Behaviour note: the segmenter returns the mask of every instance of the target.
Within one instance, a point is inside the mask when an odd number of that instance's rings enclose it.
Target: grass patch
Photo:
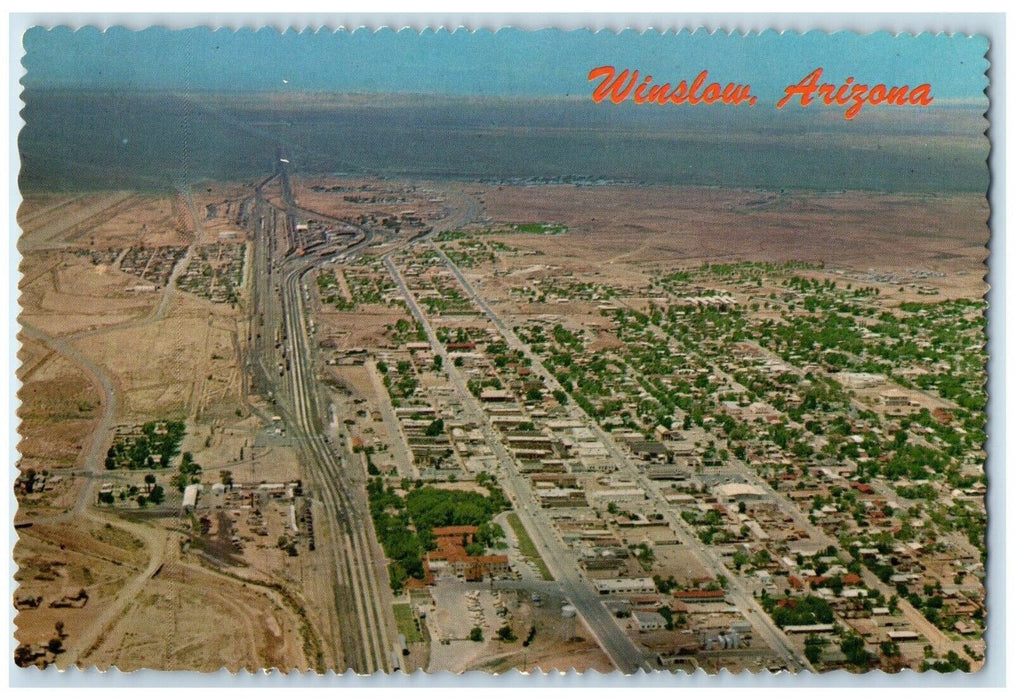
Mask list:
[[[519,549],[522,555],[534,562],[544,580],[549,581],[554,580],[548,568],[538,552],[531,538],[524,527],[516,513],[511,513],[507,515],[507,519],[517,538],[519,543]]]
[[[403,635],[408,643],[417,642],[422,642],[423,638],[409,604],[393,604],[394,615],[399,633]]]
[[[546,235],[558,235],[567,231],[567,226],[544,223],[530,223],[528,224],[513,224],[511,228],[518,232],[524,233]]]

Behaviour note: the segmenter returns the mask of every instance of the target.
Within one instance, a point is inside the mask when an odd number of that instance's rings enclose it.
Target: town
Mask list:
[[[203,329],[199,363],[156,385],[136,370],[123,370],[129,412],[112,416],[92,472],[33,464],[18,478],[22,536],[60,526],[62,502],[107,522],[97,533],[129,549],[137,589],[175,580],[237,581],[272,604],[277,663],[374,671],[550,669],[649,670],[975,670],[983,664],[985,615],[984,301],[964,291],[964,273],[927,267],[883,268],[810,259],[660,262],[623,262],[596,252],[599,242],[566,219],[498,216],[498,196],[526,201],[542,188],[291,178],[283,159],[274,175],[252,186],[218,184],[173,209],[191,209],[193,241],[73,249],[68,259],[106,286],[116,279],[117,322],[128,331],[189,308],[188,329]],[[18,607],[24,616],[46,610],[37,640],[22,640],[17,663],[42,665],[126,654],[138,630],[84,622],[107,593],[69,583],[90,578],[22,566]],[[88,320],[77,338],[97,338],[105,322]],[[77,411],[94,416],[97,404],[80,398]],[[151,394],[164,409],[136,408]]]

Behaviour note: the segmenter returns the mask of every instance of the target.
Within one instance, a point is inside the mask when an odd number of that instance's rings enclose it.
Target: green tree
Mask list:
[[[864,641],[862,637],[855,633],[847,633],[842,638],[840,645],[840,649],[846,657],[848,663],[855,666],[866,668],[870,663],[872,659],[872,655],[866,650]]]
[[[817,635],[811,634],[805,639],[804,652],[806,658],[812,664],[816,664],[820,661],[824,647],[827,643],[827,640]]]
[[[165,493],[163,487],[159,485],[154,485],[148,496],[148,501],[155,505],[159,505],[165,501]]]
[[[469,634],[469,640],[475,642],[481,642],[484,640],[484,636],[482,628],[478,626],[474,626],[471,630]]]
[[[675,625],[672,611],[668,607],[663,606],[658,609],[658,611],[663,617],[666,621],[665,628],[670,631],[673,630]]]
[[[883,656],[888,657],[897,657],[901,655],[900,647],[897,642],[887,640],[880,643],[880,651]]]

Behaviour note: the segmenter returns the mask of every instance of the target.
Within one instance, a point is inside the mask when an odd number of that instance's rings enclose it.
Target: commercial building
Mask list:
[[[653,593],[657,591],[653,579],[645,577],[639,578],[618,578],[600,579],[593,582],[595,587],[600,595]]]

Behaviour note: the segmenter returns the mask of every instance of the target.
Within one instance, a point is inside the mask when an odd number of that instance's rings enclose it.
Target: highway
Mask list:
[[[413,316],[422,326],[435,353],[441,357],[449,378],[462,398],[468,420],[479,426],[498,460],[505,490],[514,503],[516,512],[558,584],[561,592],[575,608],[584,620],[591,634],[616,667],[624,673],[632,673],[639,669],[652,670],[650,664],[605,607],[599,594],[581,575],[568,547],[559,537],[537,502],[527,479],[520,474],[513,459],[507,451],[478,401],[468,389],[466,379],[448,358],[446,349],[439,340],[389,254],[382,259],[406,301]]]
[[[768,646],[786,659],[792,672],[802,669],[814,670],[812,665],[791,646],[787,638],[760,607],[735,573],[729,570],[710,548],[698,545],[694,550],[706,567],[728,579],[727,596],[745,616]],[[668,515],[670,527],[687,543],[697,542],[697,536],[663,497],[655,483],[648,479],[629,459],[608,433],[578,407],[572,403],[568,409],[571,416],[591,428],[607,450],[621,473],[637,482],[650,497],[655,509]],[[460,283],[467,294],[495,326],[511,348],[521,351],[531,362],[531,367],[551,390],[563,390],[562,386],[531,351],[503,321],[477,292],[458,267],[438,247],[433,246],[445,265]]]

